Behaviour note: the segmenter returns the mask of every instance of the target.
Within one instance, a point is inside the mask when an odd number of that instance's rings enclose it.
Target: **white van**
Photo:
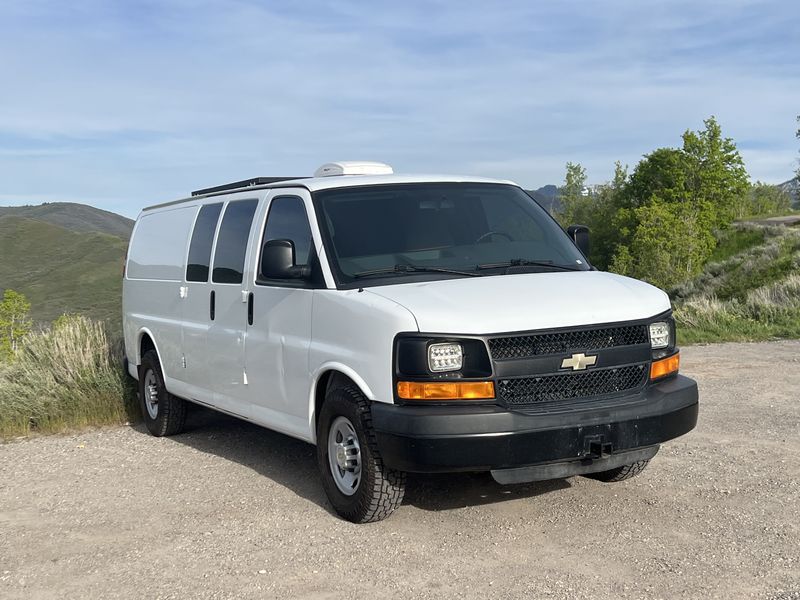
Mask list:
[[[138,380],[143,417],[151,434],[162,436],[181,432],[188,400],[315,444],[325,491],[336,512],[355,523],[386,518],[402,501],[407,472],[488,471],[502,484],[585,475],[604,481],[620,481],[640,472],[664,442],[690,431],[697,422],[698,394],[695,382],[678,374],[679,357],[668,295],[646,283],[593,269],[587,261],[588,230],[577,225],[566,232],[521,188],[510,182],[469,177],[396,175],[382,163],[332,163],[321,167],[313,178],[260,178],[198,191],[188,198],[143,209],[136,222],[126,263],[123,300],[125,342],[129,373]]]

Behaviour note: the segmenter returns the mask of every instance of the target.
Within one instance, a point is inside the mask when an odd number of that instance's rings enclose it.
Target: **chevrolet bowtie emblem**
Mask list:
[[[574,354],[569,358],[564,359],[561,364],[561,368],[570,368],[573,370],[584,370],[588,367],[596,364],[597,359],[597,355],[587,356],[581,352],[577,354]]]

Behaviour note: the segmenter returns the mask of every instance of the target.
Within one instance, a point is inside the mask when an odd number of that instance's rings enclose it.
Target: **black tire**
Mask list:
[[[639,461],[613,469],[585,475],[586,477],[607,483],[623,481],[634,477],[639,474],[646,468],[650,461],[650,459]]]
[[[142,363],[139,369],[139,401],[142,415],[148,430],[151,434],[158,437],[174,435],[182,431],[185,423],[187,408],[185,401],[169,393],[165,387],[163,375],[158,356],[154,350],[149,350],[142,358]],[[156,390],[157,404],[155,408],[155,418],[151,415],[147,401],[149,394],[146,383],[148,379],[148,373],[152,373],[152,380]]]
[[[343,384],[328,389],[318,420],[317,433],[317,457],[325,492],[335,511],[343,518],[354,523],[365,523],[383,520],[393,513],[402,503],[407,475],[403,472],[386,468],[379,453],[376,437],[373,429],[369,402],[353,384]],[[353,494],[348,496],[340,490],[334,478],[333,469],[329,462],[328,439],[332,424],[339,417],[343,417],[349,421],[355,432],[360,450],[360,478]]]

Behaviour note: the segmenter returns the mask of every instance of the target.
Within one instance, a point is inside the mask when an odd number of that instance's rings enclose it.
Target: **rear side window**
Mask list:
[[[243,272],[249,233],[258,200],[247,200],[230,202],[225,210],[217,240],[212,277],[213,282],[237,284],[243,282]]]
[[[126,275],[128,279],[141,279],[171,281],[183,281],[187,241],[190,235],[196,209],[192,207],[181,207],[149,213],[142,216],[136,226],[129,249]]]
[[[274,199],[271,204],[264,232],[263,243],[271,240],[286,239],[294,242],[295,250],[296,265],[303,266],[308,264],[312,236],[304,204],[301,198],[294,196],[282,196]]]
[[[221,203],[203,206],[200,210],[196,220],[190,246],[186,271],[186,280],[196,282],[207,282],[208,280],[214,234],[222,207]]]

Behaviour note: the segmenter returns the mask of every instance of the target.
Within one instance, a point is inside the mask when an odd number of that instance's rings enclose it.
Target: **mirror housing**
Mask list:
[[[572,225],[568,227],[567,232],[570,237],[578,248],[588,260],[590,246],[589,239],[589,228],[584,225]]]
[[[293,241],[285,239],[268,240],[262,247],[260,266],[260,276],[267,279],[307,279],[310,275],[310,268],[306,266],[296,266],[295,261],[295,247]]]

